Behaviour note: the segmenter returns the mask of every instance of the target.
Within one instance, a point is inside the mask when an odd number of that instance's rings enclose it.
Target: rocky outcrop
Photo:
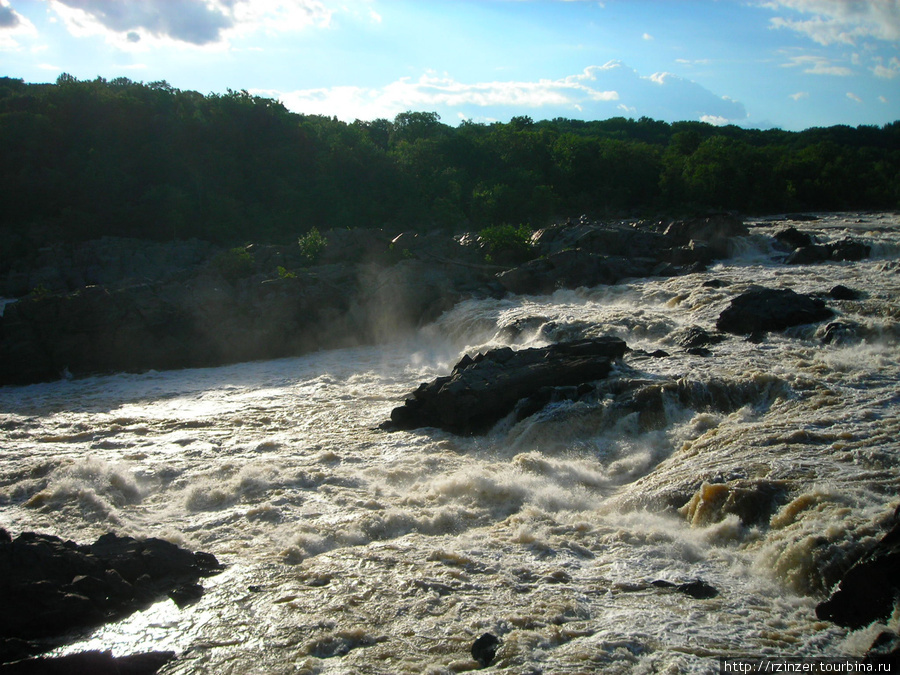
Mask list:
[[[625,354],[627,347],[621,339],[604,337],[556,344],[548,347],[514,351],[509,348],[493,350],[475,357],[465,356],[454,368],[452,374],[421,385],[404,404],[392,410],[391,421],[384,427],[390,429],[410,429],[422,427],[435,427],[461,434],[483,433],[514,410],[519,402],[550,388],[572,387],[607,377],[614,361]]]
[[[830,597],[815,608],[817,617],[853,629],[864,627],[875,621],[885,621],[891,616],[900,597],[900,578],[897,573],[900,568],[900,508],[893,518],[893,526],[876,545],[847,571]]]
[[[780,331],[793,326],[820,322],[833,316],[833,311],[828,308],[822,300],[808,295],[799,294],[790,289],[755,288],[734,298],[726,309],[721,312],[716,324],[718,330],[730,333],[748,335],[761,332]]]
[[[193,553],[161,539],[138,540],[109,533],[90,545],[81,545],[49,535],[26,532],[13,539],[4,531],[0,531],[0,628],[0,663],[52,648],[54,639],[76,630],[83,629],[125,616],[169,594],[181,597],[196,586],[200,578],[219,573],[222,569],[215,557],[207,553]]]
[[[656,260],[643,257],[630,258],[619,256],[601,255],[578,249],[568,249],[529,262],[498,275],[498,280],[506,291],[518,294],[539,294],[550,293],[561,288],[589,287],[604,284],[614,284],[628,277],[642,277],[650,275],[658,264]]]
[[[64,372],[76,375],[122,371],[128,372],[206,366],[303,354],[324,347],[336,348],[385,340],[432,318],[464,296],[490,290],[490,272],[469,266],[409,259],[392,264],[320,265],[277,275],[254,273],[233,279],[212,265],[192,277],[169,282],[114,288],[92,285],[68,294],[36,294],[6,306],[0,322],[0,386],[58,379]],[[259,259],[273,252],[256,251]]]
[[[791,264],[812,264],[833,261],[858,261],[868,258],[871,248],[867,245],[848,238],[836,242],[821,244],[812,244],[798,248],[788,256],[786,263]]]

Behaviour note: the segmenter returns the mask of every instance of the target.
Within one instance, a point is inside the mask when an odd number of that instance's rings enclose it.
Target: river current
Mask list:
[[[162,674],[323,673],[455,673],[478,668],[468,653],[475,638],[489,631],[501,640],[490,673],[717,673],[720,657],[862,655],[880,629],[878,624],[853,632],[817,619],[814,611],[842,570],[881,536],[900,491],[900,214],[829,214],[799,227],[827,242],[849,236],[873,246],[865,261],[787,266],[770,236],[786,223],[750,221],[751,235],[734,242],[732,257],[699,274],[640,280],[538,296],[465,301],[416,333],[384,344],[225,367],[83,378],[0,390],[0,524],[12,532],[41,531],[88,543],[105,532],[156,537],[215,554],[227,570],[203,581],[206,592],[199,601],[180,610],[169,600],[87,635],[66,650],[109,649],[118,654],[171,649],[180,655]],[[390,433],[377,428],[419,383],[448,373],[462,354],[497,346],[534,347],[575,334],[621,336],[633,350],[669,352],[669,358],[625,357],[620,376],[674,382],[698,395],[671,399],[653,424],[607,405],[564,401],[516,424],[502,422],[486,436],[465,438],[430,429]],[[710,348],[712,356],[687,354],[677,343],[691,325],[711,330],[729,300],[754,284],[823,294],[839,283],[863,293],[861,300],[827,300],[848,330],[826,343],[822,324],[771,334],[759,344],[735,336]],[[670,587],[698,579],[717,590],[716,596],[695,598]],[[702,404],[725,397],[731,406]]]

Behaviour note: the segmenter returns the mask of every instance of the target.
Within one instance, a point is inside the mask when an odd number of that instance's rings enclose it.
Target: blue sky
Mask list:
[[[884,124],[900,119],[900,0],[390,0],[0,0],[0,75],[47,83],[65,71],[80,79],[125,77],[146,82],[165,80],[177,88],[207,93],[241,89],[280,100],[292,111],[336,116],[342,120],[390,118],[406,110],[439,112],[444,123],[506,121],[516,115],[593,119],[646,116],[667,121],[698,120],[751,127],[798,130],[814,126]]]

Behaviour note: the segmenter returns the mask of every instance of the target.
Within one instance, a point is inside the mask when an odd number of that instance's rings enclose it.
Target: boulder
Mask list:
[[[829,318],[834,314],[822,300],[808,295],[799,294],[790,289],[755,288],[733,299],[730,304],[720,315],[715,326],[718,330],[730,333],[748,335],[760,332],[783,330],[792,326],[819,322]]]
[[[831,261],[859,261],[869,257],[871,246],[846,238],[840,241],[822,244],[813,244],[797,248],[786,260],[786,264],[813,264]]]
[[[856,629],[866,626],[875,621],[886,621],[891,615],[900,596],[900,578],[897,573],[900,568],[900,509],[894,515],[893,526],[874,547],[847,570],[836,589],[827,600],[817,605],[816,614],[818,618],[831,621],[841,626]]]
[[[774,235],[775,239],[781,244],[792,250],[812,245],[813,241],[812,237],[807,233],[798,230],[793,226],[780,231]]]
[[[669,224],[664,233],[671,241],[671,246],[688,246],[691,241],[705,243],[714,256],[718,258],[728,257],[729,251],[729,241],[735,237],[747,236],[749,232],[748,228],[740,218],[730,214],[715,214],[709,216],[676,221]]]
[[[110,534],[104,535],[91,545],[82,545],[50,535],[26,532],[13,539],[9,536],[0,537],[0,605],[5,609],[0,615],[0,662],[43,651],[37,641],[44,641],[128,615],[183,585],[196,583],[199,578],[216,574],[222,569],[215,557],[207,553],[193,553],[163,540],[153,538],[142,540]]]
[[[483,433],[514,410],[519,402],[533,396],[546,387],[571,387],[604,378],[609,374],[614,360],[623,357],[628,347],[618,338],[602,337],[556,344],[548,347],[514,351],[509,348],[496,349],[474,357],[464,356],[449,375],[421,385],[403,405],[392,410],[390,422],[383,426],[388,429],[410,429],[424,427],[437,427],[454,433],[467,434]]]

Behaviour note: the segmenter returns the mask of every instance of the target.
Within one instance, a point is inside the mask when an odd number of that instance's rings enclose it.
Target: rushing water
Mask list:
[[[185,547],[212,552],[229,568],[204,582],[206,593],[197,603],[180,610],[169,600],[87,636],[69,649],[102,648],[119,654],[168,649],[181,655],[163,673],[453,673],[477,668],[468,648],[485,631],[501,637],[493,673],[715,672],[721,656],[861,655],[879,629],[877,625],[853,633],[816,619],[814,609],[839,571],[882,533],[880,528],[897,504],[900,456],[900,215],[843,213],[803,225],[827,241],[850,235],[874,246],[870,260],[789,268],[779,262],[769,236],[784,225],[763,221],[751,224],[752,236],[735,243],[735,256],[703,273],[527,297],[464,302],[412,337],[389,344],[218,368],[116,375],[0,389],[0,523],[14,533],[35,529],[88,543],[105,532],[166,538]],[[622,377],[681,382],[682,389],[726,397],[730,407],[669,400],[661,422],[646,425],[636,413],[617,415],[612,405],[565,402],[514,425],[502,423],[486,437],[462,438],[434,430],[388,433],[377,427],[418,383],[448,372],[463,352],[506,344],[529,346],[574,335],[617,334],[636,350],[666,350],[670,358],[626,357]],[[821,341],[823,326],[804,326],[755,344],[736,337],[714,346],[711,358],[686,354],[676,343],[690,325],[712,329],[720,310],[751,283],[821,293],[840,283],[866,293],[859,301],[829,301],[843,322],[855,322],[861,339]],[[650,583],[704,580],[720,593],[700,600]],[[729,283],[722,287],[703,286],[711,278]]]

